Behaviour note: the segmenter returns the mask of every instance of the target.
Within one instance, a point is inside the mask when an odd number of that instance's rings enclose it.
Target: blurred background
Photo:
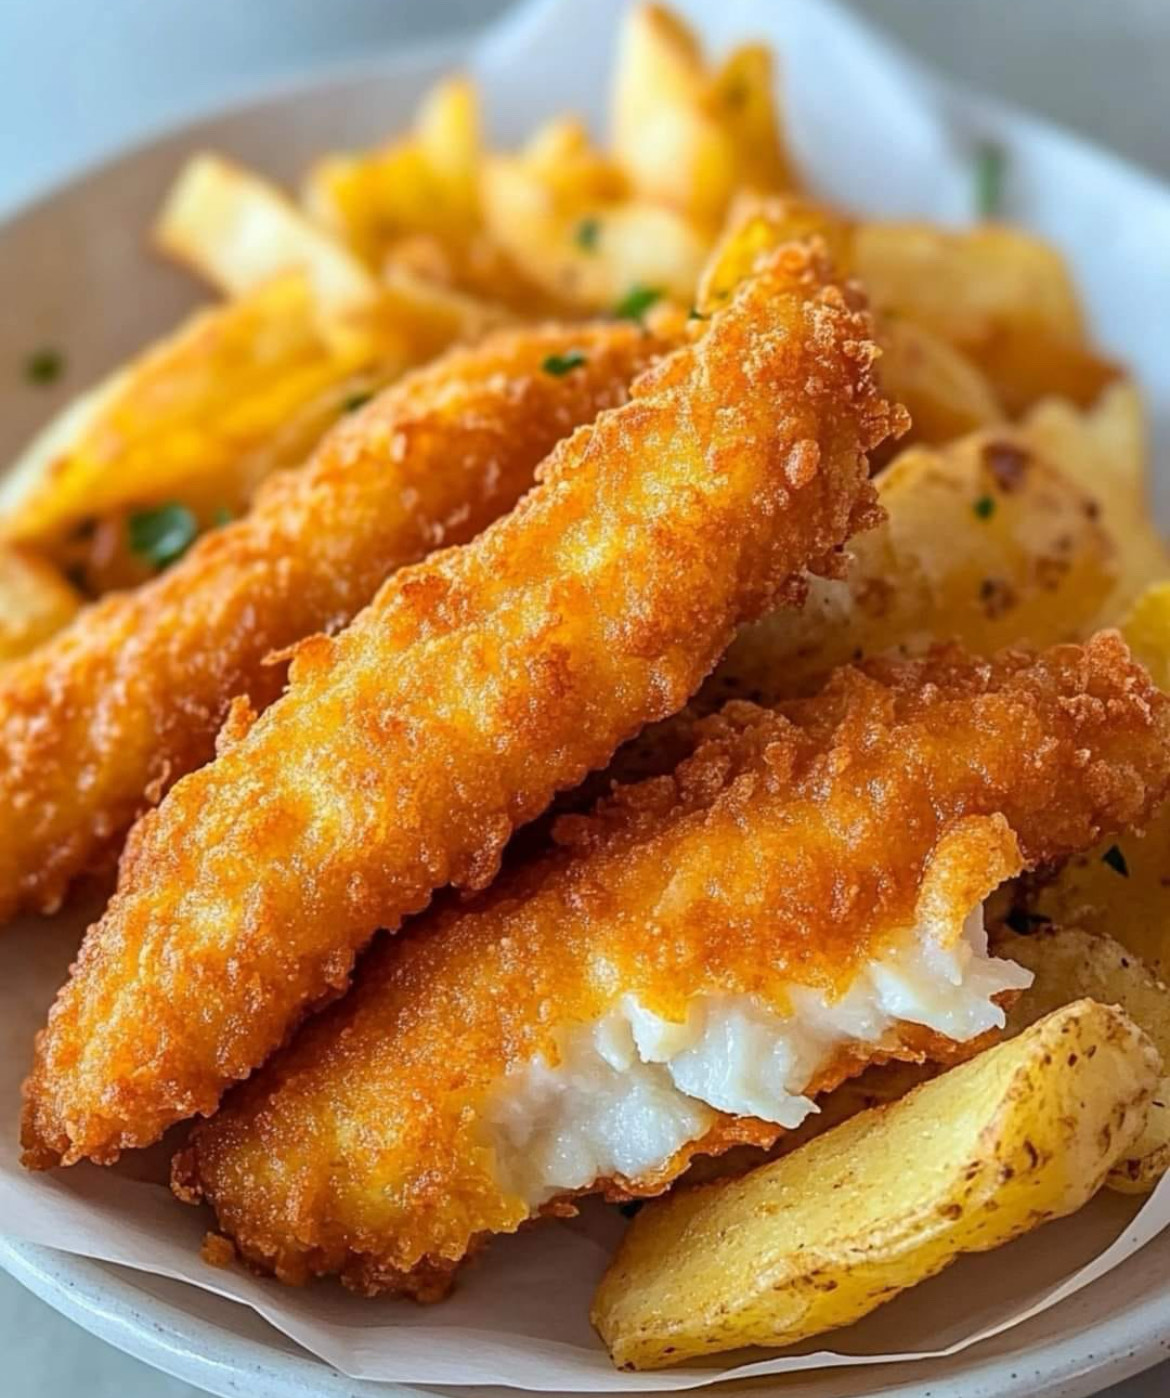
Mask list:
[[[178,120],[318,68],[366,60],[398,44],[484,25],[508,6],[507,0],[167,0],[5,0],[0,6],[0,214],[85,165]],[[1170,103],[1165,78],[1170,52],[1170,4],[1162,0],[885,0],[845,0],[947,72],[1096,138],[1170,178]]]
[[[508,6],[507,0],[221,0],[4,0],[0,5],[0,216],[121,147],[195,115],[323,68],[371,60],[402,43],[446,36],[486,23]],[[1170,102],[1165,75],[1170,57],[1170,3],[1163,0],[875,0],[843,0],[945,72],[1085,134],[1170,179]],[[5,1355],[0,1393],[12,1398],[192,1398],[195,1390],[154,1373],[89,1337],[0,1274],[0,1351]],[[1164,1398],[1170,1391],[1170,1369],[1164,1368],[1116,1388],[1110,1398]]]

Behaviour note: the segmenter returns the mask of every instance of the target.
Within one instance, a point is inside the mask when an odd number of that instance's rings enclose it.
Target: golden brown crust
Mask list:
[[[182,776],[212,758],[216,732],[234,695],[246,694],[258,710],[280,694],[286,671],[265,658],[318,630],[334,630],[352,617],[389,573],[444,544],[464,543],[510,507],[531,484],[535,467],[563,435],[624,400],[631,380],[665,350],[664,343],[632,326],[546,327],[496,334],[474,349],[454,351],[393,387],[333,429],[306,467],[270,480],[247,517],[207,538],[165,575],[134,591],[106,598],[29,658],[0,671],[0,922],[20,907],[52,912],[77,874],[116,852],[131,821]],[[546,357],[573,349],[584,352],[586,363],[560,378],[541,370]]]
[[[24,1141],[30,1165],[113,1159],[121,1148],[148,1144],[175,1120],[214,1110],[222,1091],[265,1059],[309,1008],[346,986],[355,954],[379,925],[394,928],[448,882],[476,889],[492,880],[506,838],[646,723],[677,709],[707,674],[740,622],[797,590],[802,568],[843,541],[873,507],[865,454],[899,418],[874,387],[867,316],[852,307],[813,253],[792,247],[777,253],[694,345],[665,358],[638,383],[631,401],[561,443],[542,469],[543,486],[474,542],[397,573],[344,634],[301,643],[291,666],[289,691],[213,763],[181,781],[128,842],[114,901],[91,933],[41,1035],[26,1095]]]
[[[623,992],[676,1021],[697,993],[747,994],[782,1007],[792,981],[832,988],[922,918],[953,927],[1004,876],[1092,844],[1103,830],[1144,820],[1170,782],[1170,705],[1110,633],[1087,644],[975,662],[949,649],[922,660],[839,671],[822,695],[769,712],[738,702],[704,723],[699,750],[672,775],[624,789],[594,815],[561,822],[561,848],[504,876],[471,903],[434,908],[402,936],[374,947],[348,997],[311,1023],[195,1132],[175,1171],[189,1196],[203,1194],[215,1205],[221,1227],[253,1263],[283,1275],[339,1272],[360,1289],[403,1289],[415,1265],[449,1263],[485,1233],[513,1231],[528,1215],[522,1201],[500,1192],[478,1107],[502,1076],[540,1054],[556,1062],[560,1027],[597,1020]],[[819,1091],[884,1058],[945,1059],[968,1049],[907,1024],[878,1047],[846,1047],[813,1085]],[[774,1139],[776,1128],[758,1121],[724,1120],[649,1179],[599,1181],[615,1197],[660,1191],[697,1154]]]

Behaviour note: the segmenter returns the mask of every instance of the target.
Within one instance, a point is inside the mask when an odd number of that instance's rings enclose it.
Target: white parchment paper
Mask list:
[[[1075,1218],[1052,1225],[997,1254],[968,1259],[826,1343],[757,1362],[689,1367],[651,1375],[616,1374],[587,1322],[588,1300],[624,1223],[616,1211],[596,1204],[570,1222],[553,1223],[498,1242],[470,1267],[452,1301],[434,1308],[358,1299],[327,1283],[298,1291],[203,1263],[197,1249],[210,1218],[176,1203],[163,1185],[169,1149],[161,1147],[104,1171],[86,1166],[34,1177],[20,1170],[14,1128],[31,1039],[67,967],[90,908],[47,922],[26,921],[0,935],[0,1123],[0,1230],[28,1241],[178,1279],[249,1305],[300,1344],[354,1378],[443,1385],[505,1385],[536,1390],[595,1392],[687,1389],[726,1378],[947,1355],[1023,1321],[1116,1267],[1170,1222],[1170,1179],[1146,1203],[1105,1194]],[[790,134],[797,155],[819,192],[866,213],[965,222],[973,212],[973,151],[988,138],[1006,149],[1006,213],[1058,242],[1074,264],[1097,335],[1108,350],[1132,365],[1147,395],[1162,444],[1170,433],[1170,191],[1104,153],[1000,106],[943,87],[829,0],[674,0],[716,51],[745,38],[767,39],[782,58]],[[484,91],[494,137],[514,142],[550,113],[571,108],[600,124],[621,0],[534,0],[489,35],[468,60]],[[1156,476],[1161,497],[1170,506],[1170,471]]]

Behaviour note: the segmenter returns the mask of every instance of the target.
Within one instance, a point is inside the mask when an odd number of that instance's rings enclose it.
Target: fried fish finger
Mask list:
[[[465,542],[510,507],[532,483],[535,468],[563,435],[626,399],[629,383],[665,349],[662,342],[630,325],[534,329],[496,334],[474,349],[455,351],[393,387],[333,431],[306,467],[271,480],[246,518],[209,536],[173,569],[145,587],[103,600],[35,654],[0,671],[0,919],[22,908],[54,911],[74,876],[116,853],[131,822],[178,778],[209,760],[230,699],[245,694],[259,711],[281,692],[286,670],[265,658],[310,634],[345,624],[395,568],[417,561],[439,545]]]
[[[220,1226],[248,1261],[292,1283],[330,1272],[358,1291],[441,1296],[457,1263],[487,1235],[512,1232],[534,1215],[564,1213],[582,1192],[618,1198],[657,1194],[698,1154],[716,1154],[739,1142],[766,1146],[814,1110],[813,1098],[870,1063],[888,1059],[945,1060],[971,1052],[1005,1021],[999,1002],[1030,982],[1029,972],[988,955],[981,901],[1006,877],[1089,846],[1101,831],[1143,820],[1170,781],[1170,705],[1112,635],[1085,645],[971,661],[956,652],[838,672],[821,695],[770,711],[738,701],[699,725],[699,747],[673,774],[621,789],[593,815],[562,818],[558,849],[505,875],[472,903],[433,909],[399,937],[378,944],[359,967],[355,987],[230,1097],[175,1161],[176,1191],[213,1204]]]
[[[93,927],[41,1034],[26,1091],[25,1158],[31,1166],[113,1159],[122,1148],[149,1143],[176,1120],[213,1111],[224,1089],[262,1063],[310,1008],[346,986],[355,955],[379,926],[395,928],[447,883],[474,890],[491,882],[507,838],[642,726],[679,708],[716,662],[739,623],[801,590],[804,572],[875,515],[865,453],[903,421],[875,386],[868,317],[834,281],[815,249],[789,246],[765,261],[697,341],[670,354],[635,384],[630,401],[561,443],[518,508],[471,543],[396,573],[346,632],[302,643],[291,667],[289,690],[210,764],[184,779],[136,828],[123,857],[119,887],[104,918]]]

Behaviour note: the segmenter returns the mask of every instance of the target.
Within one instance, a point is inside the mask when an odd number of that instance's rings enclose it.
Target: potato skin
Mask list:
[[[1109,935],[1052,925],[1021,936],[1003,928],[992,937],[996,954],[1015,960],[1035,974],[1034,984],[1017,999],[1008,1016],[1007,1034],[1015,1034],[1054,1009],[1083,997],[1120,1006],[1149,1037],[1162,1057],[1164,1066],[1170,1067],[1170,991],[1137,956]],[[1164,1076],[1148,1112],[1145,1130],[1109,1172],[1108,1186],[1122,1193],[1148,1193],[1170,1166],[1170,1079]]]
[[[1019,1035],[914,1091],[899,1102],[862,1113],[796,1152],[739,1180],[700,1186],[647,1206],[635,1219],[595,1296],[591,1318],[619,1367],[650,1370],[746,1345],[785,1346],[845,1325],[941,1270],[962,1253],[988,1250],[1084,1205],[1140,1133],[1161,1072],[1159,1056],[1147,1037],[1120,1011],[1085,999],[1057,1011]]]

